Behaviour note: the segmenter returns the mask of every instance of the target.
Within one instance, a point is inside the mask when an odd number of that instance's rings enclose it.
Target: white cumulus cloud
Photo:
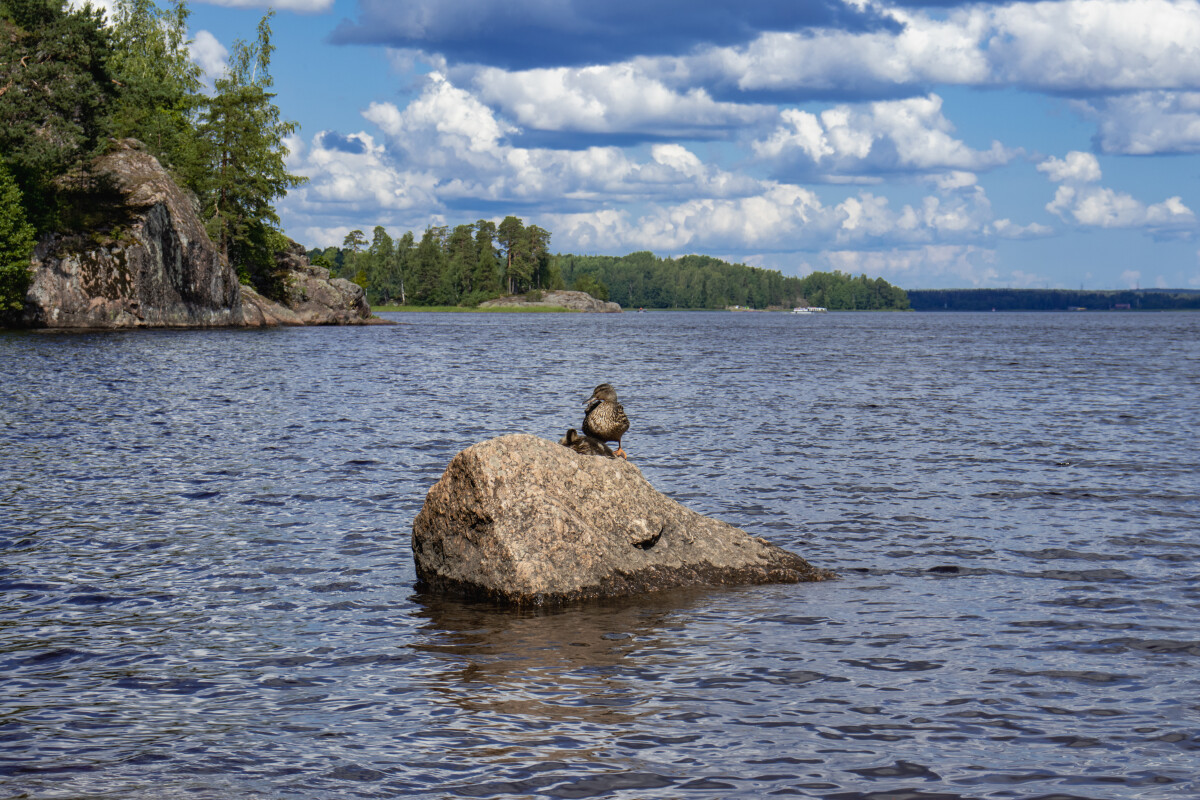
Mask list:
[[[1090,183],[1099,181],[1101,177],[1101,172],[1097,158],[1092,154],[1080,151],[1070,151],[1064,160],[1053,157],[1045,160],[1037,166],[1038,171],[1046,172],[1051,181],[1058,182],[1071,182]]]
[[[734,174],[706,164],[680,144],[654,145],[650,161],[638,162],[616,147],[590,147],[579,151],[516,147],[507,140],[518,128],[501,120],[491,109],[466,90],[458,88],[442,75],[433,73],[421,95],[402,110],[390,103],[372,103],[363,116],[385,132],[396,156],[408,164],[438,170],[449,176],[442,187],[442,195],[510,201],[549,198],[623,201],[683,193],[717,196],[753,194],[759,190],[759,182],[745,175]]]
[[[1097,142],[1102,153],[1141,155],[1173,153],[1200,153],[1200,92],[1147,91],[1112,96],[1075,104],[1085,115],[1098,123]]]
[[[759,158],[774,162],[797,164],[830,174],[842,174],[872,171],[975,171],[997,166],[1011,160],[1012,154],[996,141],[988,151],[974,150],[952,135],[954,128],[942,113],[942,98],[932,94],[924,97],[851,106],[840,105],[816,114],[792,108],[780,111],[780,123],[769,136],[752,144],[753,151]]]
[[[1094,155],[1073,150],[1063,159],[1052,157],[1039,164],[1037,169],[1047,174],[1050,180],[1059,183],[1053,200],[1044,207],[1062,220],[1086,227],[1113,228],[1143,228],[1155,234],[1180,233],[1195,229],[1196,217],[1179,196],[1171,197],[1159,203],[1146,205],[1129,194],[1098,185],[1102,175],[1098,160]]]
[[[612,133],[616,132],[649,131],[659,135],[697,134],[750,124],[767,118],[773,113],[769,107],[715,101],[702,87],[678,91],[647,75],[631,63],[577,68],[540,69],[512,72],[494,68],[483,69],[475,74],[473,82],[481,100],[495,107],[523,127],[542,130]]]
[[[966,245],[983,240],[1044,235],[1044,228],[995,219],[990,202],[974,171],[944,165],[957,152],[972,167],[988,159],[938,135],[925,137],[917,128],[943,134],[939,102],[927,99],[866,109],[836,108],[818,122],[830,149],[852,160],[870,151],[873,143],[855,144],[856,115],[890,136],[890,147],[903,154],[904,163],[930,168],[925,181],[937,189],[927,196],[898,203],[875,189],[825,201],[813,188],[724,169],[682,142],[657,142],[642,152],[604,146],[570,150],[516,146],[513,141],[517,129],[471,92],[458,86],[442,73],[432,73],[420,94],[405,106],[373,102],[362,115],[379,133],[318,133],[305,146],[295,141],[289,168],[312,179],[285,200],[288,224],[328,239],[345,227],[361,227],[372,222],[420,228],[438,215],[452,216],[464,208],[516,204],[555,235],[556,247],[579,252],[634,250],[765,253],[830,247],[845,250],[903,245]]]
[[[837,270],[848,273],[878,275],[913,288],[933,288],[914,284],[914,280],[924,280],[932,284],[962,285],[964,282],[972,286],[995,285],[1000,278],[996,265],[997,257],[995,250],[974,245],[926,245],[918,248],[899,248],[887,250],[831,250],[821,254],[809,265],[812,269]]]
[[[210,81],[226,72],[229,52],[225,46],[210,32],[206,30],[199,30],[193,35],[189,50],[191,58],[204,72]]]
[[[986,86],[1013,85],[1055,92],[1119,91],[1200,86],[1200,4],[1195,0],[1049,0],[992,5],[977,4],[935,15],[921,11],[883,9],[902,27],[899,33],[884,31],[861,33],[829,29],[799,33],[765,33],[746,46],[707,48],[686,59],[683,68],[663,59],[662,73],[719,81],[744,91],[789,89],[876,92],[893,87],[916,87],[931,83]]]

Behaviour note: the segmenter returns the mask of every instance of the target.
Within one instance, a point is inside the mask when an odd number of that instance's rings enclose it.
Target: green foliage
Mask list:
[[[364,281],[361,285],[366,289],[368,302],[374,304],[385,304],[391,302],[393,296],[398,297],[397,284],[395,279],[396,261],[394,242],[382,226],[376,226],[373,231],[373,239],[367,252],[363,272]]]
[[[690,255],[675,259],[661,259],[644,250],[622,257],[561,255],[556,257],[564,276],[576,289],[628,307],[677,308],[722,308],[733,306],[759,308],[796,306],[802,301],[836,310],[853,309],[902,309],[908,306],[903,291],[880,279],[856,278],[840,273],[814,273],[806,278],[786,277],[776,271],[729,263],[709,256]]]
[[[856,278],[840,271],[831,272],[813,272],[801,281],[802,293],[810,305],[826,307],[831,310],[905,310],[909,308],[909,301],[905,291],[890,284],[881,278],[871,280],[864,274]]]
[[[473,277],[473,291],[464,299],[464,303],[469,302],[469,298],[478,296],[482,299],[474,300],[475,304],[499,295],[501,291],[501,262],[495,245],[498,232],[496,224],[490,221],[481,219],[474,224],[476,259]]]
[[[101,13],[88,6],[70,11],[63,0],[0,0],[0,156],[20,188],[29,220],[40,233],[50,231],[60,224],[63,202],[59,185],[63,176],[73,172],[75,185],[87,180],[81,169],[101,143],[108,112],[116,92],[108,67],[112,44]]]
[[[572,284],[573,290],[584,292],[603,301],[608,301],[609,295],[607,286],[601,282],[593,275],[586,273],[582,273],[575,278]]]
[[[518,291],[517,287],[523,278],[527,280],[526,270],[528,263],[522,250],[524,229],[523,222],[517,217],[510,215],[504,218],[497,229],[497,239],[506,253],[505,275],[507,283],[507,290],[509,294],[514,294]]]
[[[387,261],[387,243],[392,241],[382,227],[375,227],[375,240],[365,257],[369,262],[365,283],[371,303],[399,300],[401,304],[473,306],[507,291],[512,294],[562,289],[569,285],[603,300],[613,300],[627,307],[723,308],[734,305],[757,307],[791,307],[803,301],[808,287],[822,302],[809,298],[809,303],[834,308],[908,308],[904,292],[880,279],[855,278],[839,273],[817,273],[805,279],[785,277],[778,272],[729,263],[707,256],[692,255],[664,260],[645,250],[622,257],[549,255],[550,232],[510,215],[499,224],[483,220],[450,228],[446,226],[428,227],[416,248],[411,231],[395,244],[394,262]],[[347,249],[322,251],[332,261],[352,258],[365,238],[356,230],[344,242]]]
[[[111,210],[120,203],[113,187],[89,172],[89,164],[111,137],[136,137],[187,187],[199,195],[209,233],[243,280],[271,297],[282,296],[285,274],[275,257],[285,244],[273,202],[305,179],[287,172],[285,138],[296,130],[295,123],[282,120],[270,89],[271,11],[260,22],[254,43],[235,42],[228,74],[217,80],[212,98],[200,94],[200,69],[191,61],[187,37],[187,0],[171,0],[162,8],[153,0],[114,0],[112,27],[105,27],[103,13],[87,5],[72,11],[65,0],[0,0],[0,165],[10,171],[24,216],[39,234],[57,230],[88,231],[112,225]],[[6,194],[5,219],[14,232],[20,228]]]
[[[272,10],[259,22],[257,39],[252,45],[238,39],[234,44],[227,75],[215,81],[215,93],[202,114],[199,132],[205,151],[207,165],[203,195],[210,236],[238,271],[240,277],[268,296],[279,297],[285,288],[275,267],[274,252],[265,250],[264,245],[281,236],[278,230],[279,219],[272,202],[306,179],[288,172],[284,160],[288,152],[284,139],[296,130],[297,123],[282,120],[270,88],[274,84],[268,70],[272,51],[270,22]]]
[[[19,188],[7,170],[0,163],[0,319],[21,310],[30,279],[30,258],[35,242],[35,230],[27,221]]]
[[[417,246],[410,231],[395,243],[382,226],[376,226],[370,248],[365,254],[365,285],[370,303],[409,303],[420,306],[473,306],[500,295],[502,290],[532,296],[569,286],[603,300],[612,300],[626,307],[687,308],[723,308],[735,305],[759,308],[792,307],[804,301],[832,309],[905,309],[909,306],[904,291],[881,280],[836,273],[815,273],[803,279],[697,254],[665,260],[646,250],[621,257],[601,256],[549,255],[550,232],[509,215],[498,225],[486,220],[455,226],[428,227]],[[344,241],[345,249],[310,250],[310,257],[320,254],[332,262],[354,258],[366,241],[361,231],[353,231]]]
[[[721,308],[736,305],[760,308],[795,305],[802,296],[799,278],[786,278],[778,272],[729,263],[708,256],[690,255],[675,259],[661,259],[646,250],[621,257],[558,255],[556,260],[569,284],[596,297],[613,301],[627,307],[676,308]]]
[[[188,48],[187,23],[190,13],[184,0],[174,0],[168,9],[160,9],[153,0],[116,0],[112,14],[113,49],[109,64],[113,79],[121,86],[109,122],[110,135],[119,138],[131,137],[140,140],[183,184],[194,188],[202,183],[202,152],[198,146],[194,117],[200,105],[201,69],[191,60]]]
[[[367,240],[362,230],[356,229],[349,232],[344,238],[342,246],[344,251],[347,251],[340,263],[340,269],[335,276],[352,280],[359,270],[360,255],[367,245]]]
[[[487,220],[455,226],[430,226],[417,244],[411,230],[395,241],[382,226],[376,226],[370,248],[361,252],[367,241],[360,229],[345,236],[342,248],[309,251],[310,260],[319,256],[331,263],[340,264],[344,274],[361,270],[370,303],[430,306],[473,306],[501,295],[506,286],[518,293],[532,289],[558,289],[566,286],[560,268],[548,252],[551,233],[535,225],[526,227],[520,219],[510,216],[499,225]]]
[[[448,237],[446,243],[446,258],[441,280],[441,293],[446,302],[457,305],[462,302],[463,297],[474,291],[474,276],[477,259],[473,225],[460,225],[455,227]]]
[[[520,244],[523,258],[528,266],[522,272],[528,276],[528,285],[542,289],[561,288],[564,284],[560,270],[552,268],[550,255],[548,251],[551,233],[535,225],[529,225],[523,232]],[[551,283],[557,283],[558,287],[552,287]]]

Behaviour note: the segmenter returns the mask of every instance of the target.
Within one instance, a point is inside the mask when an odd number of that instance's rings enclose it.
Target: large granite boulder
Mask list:
[[[48,236],[37,245],[32,258],[33,282],[27,293],[22,321],[26,326],[76,328],[184,327],[239,325],[242,321],[238,278],[211,242],[190,197],[178,187],[155,158],[135,140],[122,140],[92,165],[95,174],[111,184],[114,194],[104,225],[86,233]]]
[[[459,453],[430,491],[413,525],[412,547],[419,581],[436,591],[517,604],[540,604],[623,596],[687,586],[816,581],[832,578],[835,574],[733,526],[690,510],[655,490],[634,465],[623,460],[581,455],[557,443],[518,433],[479,443]]]
[[[593,313],[622,313],[620,304],[600,300],[585,292],[561,290],[542,291],[540,300],[531,300],[527,295],[515,295],[498,298],[481,303],[480,307],[552,307],[565,308],[569,310]]]

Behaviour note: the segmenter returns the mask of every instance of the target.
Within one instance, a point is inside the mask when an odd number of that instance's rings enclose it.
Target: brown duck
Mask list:
[[[621,439],[629,427],[629,421],[622,406],[618,400],[615,390],[610,384],[605,383],[596,387],[591,396],[586,402],[586,408],[583,429],[584,434],[603,442],[615,441],[617,445],[616,455],[628,458],[621,445]]]
[[[610,458],[614,457],[612,450],[603,442],[593,437],[580,434],[573,428],[569,428],[559,443],[581,454],[602,456]]]

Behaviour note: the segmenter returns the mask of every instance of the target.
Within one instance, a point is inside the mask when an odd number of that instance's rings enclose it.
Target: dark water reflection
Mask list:
[[[619,317],[427,315],[390,328],[82,334],[0,334],[0,798],[620,797],[1007,798],[1193,798],[1199,794],[1200,640],[1200,481],[1195,435],[1200,406],[1200,317],[1193,315],[829,315],[627,314]],[[416,594],[407,534],[426,491],[459,448],[514,429],[554,438],[578,422],[581,402],[601,379],[616,383],[635,423],[625,445],[648,478],[682,502],[766,536],[843,575],[836,583],[670,594],[631,602],[522,614]]]

